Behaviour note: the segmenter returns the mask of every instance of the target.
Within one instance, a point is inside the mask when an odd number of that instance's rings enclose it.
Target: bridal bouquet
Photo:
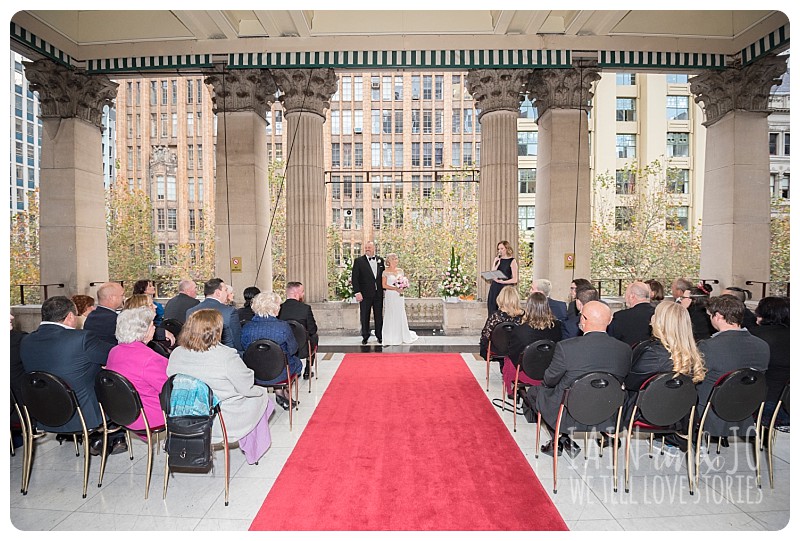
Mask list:
[[[401,292],[408,288],[410,285],[410,283],[407,277],[403,276],[399,276],[396,280],[395,284],[395,287],[399,288]]]

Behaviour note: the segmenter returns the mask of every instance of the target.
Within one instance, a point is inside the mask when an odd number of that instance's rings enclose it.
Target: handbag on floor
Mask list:
[[[216,412],[213,393],[205,383],[189,376],[180,374],[169,379],[162,390],[162,405],[166,414],[167,435],[165,449],[168,456],[168,463],[170,468],[197,470],[208,470],[212,464],[212,428]],[[170,412],[183,413],[183,415],[171,415]]]

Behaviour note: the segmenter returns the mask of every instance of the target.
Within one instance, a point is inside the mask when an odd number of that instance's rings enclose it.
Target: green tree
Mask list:
[[[530,290],[530,286],[533,276],[533,253],[531,249],[531,245],[525,240],[526,231],[520,231],[519,236],[520,242],[516,256],[518,265],[519,273],[518,289],[521,296],[525,297]]]
[[[197,230],[189,232],[195,238],[190,238],[191,242],[179,243],[167,252],[167,265],[160,265],[153,268],[150,276],[159,283],[159,294],[164,297],[168,297],[177,293],[177,286],[179,281],[185,278],[189,278],[199,282],[204,282],[215,275],[215,262],[214,209],[212,205],[205,205],[202,214],[198,214]]]
[[[781,198],[773,198],[771,202],[772,212],[770,225],[771,239],[770,264],[770,281],[779,283],[770,284],[769,295],[787,295],[787,283],[790,279],[790,221],[788,201]]]
[[[19,284],[40,284],[39,237],[39,220],[38,189],[29,193],[29,207],[27,211],[16,213],[11,213],[10,220],[10,304],[20,304]],[[34,304],[41,302],[41,289],[27,287],[25,291],[25,302]]]
[[[153,228],[153,211],[150,199],[143,190],[137,188],[129,189],[123,180],[118,180],[106,190],[107,239],[109,268],[109,278],[113,280],[124,280],[127,294],[136,280],[154,275],[152,271],[157,260],[156,246]]]
[[[676,276],[697,276],[699,272],[700,248],[700,223],[687,229],[682,226],[675,212],[681,199],[674,192],[679,182],[678,171],[656,160],[641,168],[629,167],[623,170],[619,179],[607,172],[596,177],[593,184],[594,220],[592,227],[592,249],[591,272],[595,279],[620,278],[626,281],[651,278],[670,279]],[[618,199],[624,199],[624,205],[617,205]]]

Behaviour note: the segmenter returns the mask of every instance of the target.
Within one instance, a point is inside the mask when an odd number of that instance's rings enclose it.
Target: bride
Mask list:
[[[396,254],[392,253],[385,258],[386,267],[383,272],[382,283],[385,293],[384,301],[383,346],[399,345],[405,343],[412,343],[418,338],[415,332],[409,330],[402,292],[404,288],[397,287],[398,281],[404,275],[402,269],[398,267],[399,259]]]

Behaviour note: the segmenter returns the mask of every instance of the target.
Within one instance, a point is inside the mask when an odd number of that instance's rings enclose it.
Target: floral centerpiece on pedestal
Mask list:
[[[448,300],[457,300],[459,296],[467,294],[469,289],[469,283],[463,273],[461,262],[461,256],[456,255],[453,247],[451,247],[451,254],[449,268],[443,273],[442,282],[440,288],[441,294]]]
[[[354,297],[352,281],[352,270],[353,264],[352,260],[346,259],[345,262],[345,267],[339,274],[335,286],[335,292],[338,298],[348,301]]]

